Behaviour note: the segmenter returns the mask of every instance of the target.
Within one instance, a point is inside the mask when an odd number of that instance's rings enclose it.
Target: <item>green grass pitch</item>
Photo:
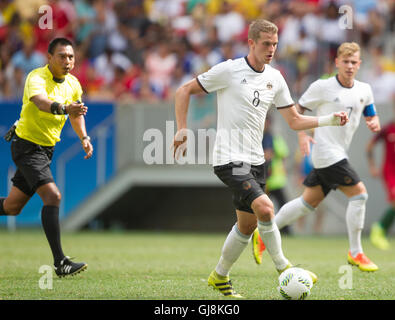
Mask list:
[[[226,234],[147,232],[93,232],[63,233],[62,240],[65,254],[88,263],[88,270],[70,278],[58,278],[54,275],[51,289],[40,289],[39,281],[45,274],[39,273],[40,266],[52,264],[51,254],[44,233],[40,230],[27,231],[20,229],[13,233],[6,232],[3,228],[0,232],[0,299],[86,299],[201,300],[225,299],[222,295],[207,286],[207,277],[217,263]],[[347,237],[337,237],[295,236],[282,238],[284,253],[292,263],[315,272],[319,278],[310,295],[309,300],[360,300],[395,299],[395,250],[381,251],[373,247],[367,238],[363,239],[364,252],[381,268],[377,273],[363,273],[355,267],[345,269],[346,273],[341,272],[343,266],[347,266],[346,259],[348,244]],[[235,289],[247,299],[281,299],[277,291],[277,283],[278,275],[266,251],[262,265],[256,265],[252,257],[250,244],[232,269],[231,276]],[[351,289],[342,289],[338,283],[344,283],[344,277],[348,277],[347,284],[352,285]],[[391,238],[391,245],[395,249],[395,239]]]

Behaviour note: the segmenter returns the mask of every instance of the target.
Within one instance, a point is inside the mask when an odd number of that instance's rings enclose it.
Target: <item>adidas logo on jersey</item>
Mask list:
[[[247,80],[245,78],[239,83],[243,84],[247,84]]]
[[[340,100],[337,96],[334,101],[335,102],[337,103],[341,101]]]

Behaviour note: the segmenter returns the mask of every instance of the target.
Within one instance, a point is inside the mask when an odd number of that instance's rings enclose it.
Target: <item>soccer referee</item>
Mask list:
[[[91,158],[93,152],[93,148],[86,130],[84,117],[88,108],[81,102],[82,91],[79,81],[69,73],[74,67],[74,52],[72,42],[65,38],[55,38],[48,46],[48,64],[29,73],[25,83],[22,109],[11,145],[12,158],[17,168],[15,175],[12,179],[13,185],[7,198],[0,198],[0,215],[17,216],[36,191],[44,203],[41,214],[42,224],[54,258],[55,273],[60,277],[79,273],[87,268],[87,263],[75,263],[63,253],[60,237],[59,214],[59,206],[61,199],[61,195],[54,181],[50,168],[55,145],[60,139],[60,134],[68,117],[72,126],[79,138],[86,154],[85,159]]]

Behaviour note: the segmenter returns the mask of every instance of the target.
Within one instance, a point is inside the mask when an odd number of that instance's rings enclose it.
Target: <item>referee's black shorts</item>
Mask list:
[[[352,186],[357,184],[361,181],[356,171],[352,168],[347,159],[344,159],[328,167],[322,168],[314,168],[308,175],[305,179],[303,184],[308,187],[313,187],[319,185],[321,185],[323,192],[325,196],[332,190],[336,190],[338,186]]]
[[[251,204],[255,199],[264,194],[267,174],[267,167],[265,163],[257,166],[251,165],[241,162],[232,162],[228,164],[214,167],[214,172],[222,182],[228,186],[232,190],[233,196],[233,202],[235,209],[252,213]]]
[[[11,144],[11,150],[12,158],[17,168],[17,171],[12,179],[13,185],[29,196],[32,197],[38,188],[43,185],[54,181],[50,167],[51,162],[54,150],[54,147],[41,146],[21,138],[15,135]]]

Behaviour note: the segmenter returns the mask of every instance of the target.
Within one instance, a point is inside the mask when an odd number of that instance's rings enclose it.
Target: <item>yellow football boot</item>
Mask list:
[[[213,271],[212,271],[208,279],[208,285],[212,287],[220,292],[226,297],[235,298],[243,298],[240,294],[236,293],[229,278],[229,276],[219,276],[215,270]]]

